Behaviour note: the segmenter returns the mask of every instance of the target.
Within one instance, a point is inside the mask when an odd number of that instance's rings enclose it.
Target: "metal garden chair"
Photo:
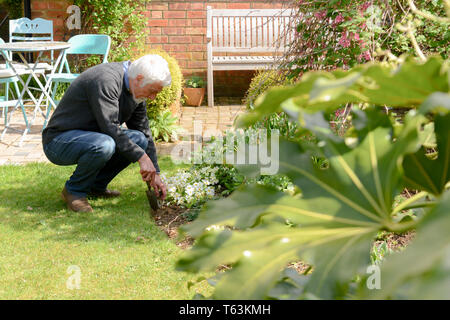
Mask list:
[[[14,20],[9,21],[9,42],[22,41],[53,41],[53,21],[40,18],[36,18],[32,20],[25,17]],[[43,73],[46,71],[52,70],[52,66],[54,62],[54,58],[53,51],[51,51],[51,58],[50,63],[43,62],[38,64],[35,68],[39,73]],[[14,65],[17,70],[21,69],[20,63],[16,65],[18,66]],[[24,73],[28,73],[23,65]],[[35,65],[30,64],[31,68]]]
[[[5,126],[6,127],[8,120],[8,107],[15,107],[19,101],[21,107],[25,123],[27,130],[29,130],[29,126],[23,102],[16,99],[9,100],[10,88],[10,84],[12,84],[15,90],[15,98],[20,97],[20,93],[19,88],[17,82],[19,81],[17,77],[7,63],[0,67],[0,84],[5,85],[4,96],[0,96],[0,107],[2,110],[2,116],[4,116]],[[0,44],[6,43],[0,38]],[[6,52],[2,51],[5,56]],[[3,132],[1,137],[3,139]]]
[[[94,34],[81,34],[71,37],[68,41],[71,45],[69,49],[67,49],[59,67],[59,71],[49,78],[54,84],[52,94],[52,98],[55,100],[56,91],[59,83],[71,83],[80,75],[77,73],[72,73],[67,59],[67,55],[103,55],[102,63],[108,63],[107,57],[110,49],[111,39],[108,35]],[[48,114],[50,109],[46,110]],[[65,72],[62,71],[64,67]]]

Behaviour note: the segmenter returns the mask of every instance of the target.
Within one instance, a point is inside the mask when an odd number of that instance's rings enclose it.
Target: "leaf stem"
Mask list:
[[[422,11],[418,9],[415,5],[413,0],[408,0],[408,4],[411,9],[412,12],[419,16],[421,16],[427,19],[435,22],[446,23],[450,23],[450,18],[446,17],[442,17],[436,16],[427,12]],[[450,6],[450,2],[447,0],[445,0],[445,5],[446,7]]]
[[[394,208],[391,214],[392,215],[397,213],[406,208],[411,204],[424,197],[429,194],[423,190],[422,192],[418,193],[415,195],[402,202]]]

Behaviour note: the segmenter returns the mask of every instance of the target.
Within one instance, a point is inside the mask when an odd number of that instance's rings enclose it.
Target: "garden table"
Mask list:
[[[18,130],[10,127],[10,121],[13,113],[19,106],[22,101],[23,104],[23,97],[26,91],[34,104],[34,117],[30,124],[25,116],[26,127],[19,142],[20,147],[25,136],[29,131],[39,111],[45,119],[43,129],[47,121],[47,115],[42,112],[41,108],[41,104],[44,98],[46,98],[46,108],[53,106],[56,109],[56,104],[51,95],[51,80],[44,80],[45,85],[42,83],[37,74],[39,69],[38,64],[44,52],[49,51],[55,51],[59,50],[59,55],[51,69],[49,79],[51,79],[63,57],[65,50],[69,48],[70,44],[66,42],[44,41],[28,41],[24,42],[16,42],[0,44],[0,52],[5,60],[20,82],[23,88],[13,109],[6,121],[5,127],[0,138],[0,142],[8,129]],[[40,89],[41,93],[37,100],[28,86],[33,77]],[[27,52],[30,53],[37,53],[37,57],[34,63],[29,64],[23,54]],[[24,68],[19,68],[12,60],[13,53],[17,53],[23,63]],[[25,82],[19,75],[29,75]]]

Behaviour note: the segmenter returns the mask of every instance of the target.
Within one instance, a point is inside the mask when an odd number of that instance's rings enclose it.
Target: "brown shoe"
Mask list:
[[[105,191],[91,191],[88,195],[89,198],[111,198],[118,197],[122,194],[119,191],[106,189]]]
[[[65,187],[63,188],[61,195],[62,197],[64,202],[66,202],[69,209],[75,212],[92,212],[93,210],[89,203],[88,204],[87,198],[83,197],[76,196],[68,192]]]

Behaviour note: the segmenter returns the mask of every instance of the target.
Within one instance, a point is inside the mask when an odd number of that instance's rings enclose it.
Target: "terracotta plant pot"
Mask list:
[[[192,106],[200,106],[203,100],[205,93],[205,88],[184,88],[184,93],[186,97],[186,104]]]

